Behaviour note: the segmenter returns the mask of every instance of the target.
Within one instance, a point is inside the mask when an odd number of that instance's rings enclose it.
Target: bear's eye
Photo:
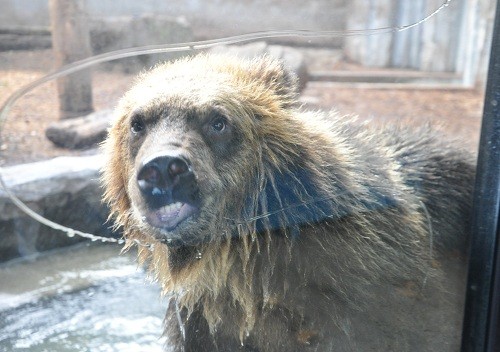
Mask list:
[[[141,118],[139,117],[134,117],[131,122],[131,129],[132,133],[136,134],[140,133],[145,129],[145,125]]]
[[[219,133],[223,132],[226,128],[226,122],[224,118],[217,118],[217,119],[213,121],[211,127],[214,132]]]
[[[203,126],[203,131],[205,135],[211,143],[214,143],[220,146],[228,142],[233,138],[234,134],[234,129],[226,117],[218,112],[213,112],[209,118]]]

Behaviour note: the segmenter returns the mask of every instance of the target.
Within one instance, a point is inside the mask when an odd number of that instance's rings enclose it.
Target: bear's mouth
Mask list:
[[[199,212],[198,206],[185,202],[176,201],[153,210],[148,211],[145,220],[152,226],[161,230],[168,231],[173,231],[182,223],[188,219],[191,218]]]
[[[164,152],[152,154],[141,162],[137,172],[135,186],[139,193],[133,192],[138,195],[137,207],[140,212],[143,221],[156,230],[154,237],[170,246],[179,246],[192,241],[191,237],[196,237],[191,234],[190,227],[194,225],[201,208],[201,196],[196,176],[189,159],[177,152],[168,151],[168,153]]]

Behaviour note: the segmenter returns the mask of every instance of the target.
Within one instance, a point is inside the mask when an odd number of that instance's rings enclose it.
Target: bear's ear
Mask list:
[[[252,63],[253,67],[254,77],[265,85],[265,87],[271,89],[285,101],[292,103],[296,98],[299,92],[298,78],[291,70],[287,69],[284,63],[268,56],[264,56],[257,59]]]

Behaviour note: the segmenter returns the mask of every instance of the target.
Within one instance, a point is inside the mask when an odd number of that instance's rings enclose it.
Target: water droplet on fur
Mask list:
[[[176,315],[178,322],[182,338],[185,342],[186,337],[185,332],[185,327],[181,317],[180,310],[177,299],[175,299],[175,305]]]
[[[167,238],[166,242],[167,240],[167,243],[171,243],[172,241],[172,239],[171,238]]]
[[[197,259],[201,259],[202,258],[202,254],[199,250],[196,254],[195,258]]]
[[[147,220],[146,216],[143,216],[141,219],[142,222],[146,222]]]

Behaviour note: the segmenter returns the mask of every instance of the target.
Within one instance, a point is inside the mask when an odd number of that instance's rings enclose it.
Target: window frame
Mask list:
[[[500,0],[497,0],[497,7],[495,16],[488,73],[483,112],[473,204],[473,213],[471,221],[471,234],[469,252],[469,264],[462,336],[461,352],[491,352],[500,351],[500,248],[498,242],[500,234],[500,82]]]

